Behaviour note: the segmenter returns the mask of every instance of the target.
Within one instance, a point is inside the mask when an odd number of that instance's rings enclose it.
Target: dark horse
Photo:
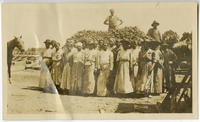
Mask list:
[[[11,75],[11,67],[13,55],[13,51],[15,47],[18,48],[22,53],[24,50],[24,44],[22,40],[21,42],[22,36],[18,37],[13,37],[15,38],[7,42],[7,63],[8,69],[9,83],[11,83],[11,79],[10,81]]]

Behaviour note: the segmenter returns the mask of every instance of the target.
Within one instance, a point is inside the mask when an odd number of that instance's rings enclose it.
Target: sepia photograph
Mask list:
[[[3,82],[2,80],[3,96],[3,120],[58,120],[73,119],[77,120],[84,119],[151,119],[198,119],[198,102],[197,53],[197,2],[103,2],[83,3],[78,2],[74,3],[2,3],[2,57],[3,61],[2,70]]]

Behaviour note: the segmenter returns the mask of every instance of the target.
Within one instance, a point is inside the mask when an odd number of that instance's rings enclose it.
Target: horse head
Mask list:
[[[22,36],[18,37],[14,37],[15,46],[22,52],[24,51],[24,42],[22,40]]]

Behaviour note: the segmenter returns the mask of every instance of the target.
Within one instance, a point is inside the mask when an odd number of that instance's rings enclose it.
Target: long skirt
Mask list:
[[[134,65],[132,69],[131,68],[131,73],[130,77],[133,89],[134,92],[136,89],[137,78],[138,70],[138,65]]]
[[[141,66],[139,67],[143,69],[138,69],[141,71],[139,75],[138,73],[138,80],[136,84],[136,92],[147,94],[152,93],[154,92],[153,83],[153,73],[152,69],[153,65],[152,62],[148,61],[150,62],[143,62]]]
[[[51,75],[47,66],[44,62],[44,61],[39,62],[41,63],[41,67],[40,78],[39,87],[43,89],[44,92],[54,93],[58,93],[58,92],[51,77]]]
[[[70,86],[71,82],[70,84],[71,80],[71,68],[69,64],[70,63],[66,63],[63,70],[61,81],[60,88],[64,90],[65,89],[70,90]]]
[[[71,92],[74,93],[78,93],[80,94],[83,88],[83,71],[84,67],[83,63],[79,62],[74,62],[72,66],[72,73],[71,88]]]
[[[163,79],[163,72],[162,68],[160,68],[157,64],[154,69],[154,93],[158,93],[158,94],[162,93],[162,89]]]
[[[129,70],[129,62],[127,61],[123,61],[119,62],[119,63],[116,76],[115,81],[114,88],[114,92],[115,94],[119,93],[122,94],[120,93],[124,94],[133,92],[132,83],[131,85]]]
[[[95,67],[93,63],[92,65],[85,65],[84,72],[84,81],[83,90],[83,94],[89,95],[94,93],[95,86],[95,82],[94,71]]]
[[[51,71],[53,82],[54,80],[55,85],[59,86],[61,81],[62,74],[61,67],[61,63],[58,61],[54,61],[52,67],[52,71]]]
[[[100,71],[100,73],[98,77],[97,84],[97,96],[104,96],[108,95],[107,85],[109,78],[110,72],[110,68],[109,64],[107,65],[103,65]]]

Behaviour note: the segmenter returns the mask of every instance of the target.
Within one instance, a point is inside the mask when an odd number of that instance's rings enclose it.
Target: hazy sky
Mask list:
[[[154,19],[160,23],[159,29],[161,33],[171,29],[177,32],[181,36],[182,33],[187,31],[191,32],[195,17],[194,12],[194,3],[105,3],[97,3],[99,4],[92,3],[88,4],[88,3],[63,4],[65,3],[57,4],[21,4],[17,4],[3,4],[2,9],[2,31],[3,41],[7,41],[12,39],[15,35],[17,36],[22,35],[25,43],[25,48],[33,47],[44,46],[43,41],[48,38],[50,39],[54,39],[63,43],[64,43],[67,38],[71,36],[78,31],[85,29],[88,30],[107,30],[107,26],[103,24],[106,17],[109,16],[109,9],[112,8],[115,10],[115,14],[124,21],[123,25],[120,27],[129,26],[137,26],[146,33]]]

